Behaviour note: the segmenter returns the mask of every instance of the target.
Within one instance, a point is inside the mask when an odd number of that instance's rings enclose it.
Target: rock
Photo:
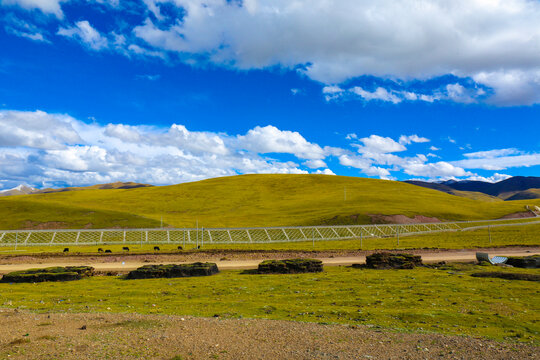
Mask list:
[[[421,256],[411,254],[407,253],[397,253],[382,252],[378,253],[375,253],[366,257],[366,267],[374,269],[413,269],[414,267],[422,265]]]
[[[146,265],[132,271],[127,275],[126,279],[137,279],[160,278],[193,277],[191,276],[209,276],[218,273],[219,269],[215,263],[205,263],[198,262],[190,264],[181,264],[177,265],[173,264],[167,265]]]
[[[519,257],[509,257],[506,263],[508,265],[512,265],[513,267],[526,268],[540,268],[540,255],[531,255],[533,256]]]
[[[31,283],[53,281],[69,281],[76,280],[94,275],[94,268],[87,266],[69,266],[67,267],[52,267],[40,269],[32,269],[21,271],[12,272],[5,275],[3,277],[0,281],[6,283]]]
[[[266,260],[260,263],[258,267],[258,273],[262,274],[275,273],[285,274],[286,273],[298,273],[321,272],[323,271],[323,265],[321,260],[311,259],[286,259],[284,260]]]

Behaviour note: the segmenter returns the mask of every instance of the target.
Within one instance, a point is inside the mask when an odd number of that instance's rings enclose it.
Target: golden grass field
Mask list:
[[[0,198],[0,229],[15,229],[47,227],[52,228],[114,228],[160,227],[162,218],[164,226],[179,227],[195,227],[197,220],[200,226],[211,227],[284,226],[334,224],[366,224],[371,222],[370,214],[392,215],[401,214],[411,217],[421,215],[446,220],[496,219],[508,214],[525,211],[525,205],[540,205],[540,199],[513,201],[493,201],[488,197],[479,196],[477,200],[453,195],[400,182],[352,177],[317,175],[273,175],[247,175],[217,178],[177,185],[126,189],[83,189],[63,192],[13,196]]]

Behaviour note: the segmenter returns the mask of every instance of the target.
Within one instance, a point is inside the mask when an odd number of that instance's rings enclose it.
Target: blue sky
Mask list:
[[[243,173],[317,173],[405,180],[474,179],[496,181],[515,175],[540,176],[540,2],[535,0],[401,1],[379,0],[330,2],[321,0],[300,1],[148,0],[0,0],[0,191],[24,183],[39,187],[81,185],[118,181],[135,181],[161,185]]]

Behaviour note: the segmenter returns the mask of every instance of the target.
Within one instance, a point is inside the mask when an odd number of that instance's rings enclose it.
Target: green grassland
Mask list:
[[[455,231],[409,236],[401,236],[398,241],[397,237],[357,239],[350,240],[284,242],[280,243],[225,244],[216,244],[199,242],[202,251],[213,250],[244,250],[285,251],[322,251],[400,249],[436,248],[443,249],[455,249],[489,247],[518,246],[540,246],[540,224],[529,224],[531,225],[493,227],[489,229],[485,228],[468,231]],[[6,254],[61,253],[66,246],[13,246],[0,247],[0,255]],[[115,254],[123,253],[122,249],[123,245],[113,245],[103,244],[99,245],[68,246],[71,254],[81,253],[86,254],[97,253],[98,248],[109,249]],[[181,243],[159,244],[160,253],[171,252],[180,252],[177,248],[179,244],[184,246],[183,251],[196,251],[196,243]],[[139,243],[126,245],[130,248],[130,253],[154,253],[154,244]]]
[[[64,224],[63,228],[81,228],[88,225],[94,228],[129,227],[156,227],[163,217],[165,225],[175,227],[195,227],[196,221],[202,226],[209,227],[281,226],[335,224],[366,224],[371,222],[370,214],[382,214],[387,215],[402,214],[408,216],[422,215],[448,220],[496,219],[508,214],[525,210],[525,205],[540,205],[540,199],[505,202],[495,202],[469,199],[399,182],[351,177],[316,175],[246,175],[211,179],[202,181],[169,186],[126,189],[92,189],[43,194],[13,196],[0,198],[0,229],[23,229],[29,223],[56,222]]]
[[[470,277],[471,272],[490,270],[494,268],[458,264],[441,269],[418,268],[413,270],[363,270],[344,267],[328,267],[323,273],[290,275],[264,275],[246,274],[239,271],[226,271],[210,277],[137,280],[125,280],[119,277],[95,277],[72,282],[27,284],[0,284],[0,306],[43,312],[104,312],[189,315],[209,317],[236,318],[245,317],[359,325],[387,328],[399,331],[429,332],[487,337],[499,340],[540,343],[540,288],[537,282],[529,281]],[[496,268],[501,271],[532,273],[538,274],[538,270]]]

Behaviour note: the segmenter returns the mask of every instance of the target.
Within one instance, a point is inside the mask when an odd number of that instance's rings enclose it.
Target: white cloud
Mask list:
[[[98,51],[108,47],[108,42],[107,38],[103,36],[94,28],[90,24],[87,20],[75,22],[75,26],[67,28],[60,28],[57,33],[59,35],[74,38],[80,41],[86,46],[93,50]]]
[[[318,159],[314,160],[307,160],[302,164],[312,169],[316,169],[320,168],[327,167],[327,165],[323,160]]]
[[[492,88],[496,94],[487,100],[499,104],[530,104],[540,101],[540,63],[538,56],[540,49],[540,2],[525,0],[456,0],[451,2],[426,0],[369,0],[360,2],[353,0],[334,2],[323,0],[269,0],[234,2],[223,0],[200,1],[196,0],[144,1],[159,20],[165,17],[159,10],[162,3],[168,2],[184,9],[186,13],[180,21],[169,21],[170,27],[157,26],[148,19],[144,24],[134,29],[135,35],[157,49],[176,52],[188,58],[202,54],[211,62],[240,69],[264,68],[278,65],[287,68],[303,67],[303,72],[312,79],[328,84],[338,84],[355,77],[366,75],[389,79],[428,79],[449,74],[465,78],[472,78],[478,83]],[[419,94],[408,92],[398,96],[387,89],[369,91],[362,88],[361,96],[396,103],[402,99],[430,101],[436,100],[434,94]],[[468,103],[474,99],[460,84],[447,84],[448,98]],[[484,95],[479,89],[473,96]]]
[[[315,174],[332,175],[336,175],[333,171],[327,168],[323,170],[319,170],[321,169],[315,171]]]
[[[269,125],[264,127],[257,126],[253,129],[249,130],[247,134],[243,136],[238,136],[239,145],[248,150],[260,153],[288,153],[293,154],[297,157],[303,159],[308,159],[315,160],[325,158],[325,152],[319,145],[308,142],[302,135],[297,132],[289,131],[283,131],[273,126]]]
[[[363,146],[360,146],[358,150],[359,152],[368,153],[376,153],[383,154],[397,152],[405,151],[406,147],[389,137],[383,137],[376,135],[371,135],[371,136],[359,139],[363,144]]]
[[[396,104],[401,102],[402,100],[400,97],[389,91],[379,86],[375,91],[371,92],[365,90],[361,87],[356,86],[352,88],[351,87],[350,91],[355,94],[367,101],[375,100],[379,100],[385,102],[390,102]]]
[[[413,176],[444,179],[466,177],[471,178],[502,179],[505,175],[496,174],[482,177],[466,170],[475,168],[486,169],[500,169],[511,167],[540,165],[540,154],[528,154],[516,149],[498,149],[466,154],[467,158],[459,161],[441,161],[430,163],[428,159],[434,155],[399,156],[395,154],[406,150],[405,146],[391,138],[374,135],[358,139],[358,152],[327,146],[323,147],[307,140],[298,132],[279,129],[273,126],[256,127],[243,134],[232,134],[188,130],[185,125],[174,124],[167,128],[139,125],[86,123],[66,115],[50,114],[40,111],[31,112],[0,110],[0,172],[1,186],[8,188],[24,182],[41,187],[60,185],[81,185],[117,181],[132,181],[156,184],[167,184],[198,180],[212,177],[251,173],[302,173],[335,174],[327,166],[327,158],[336,157],[342,166],[358,169],[360,173],[385,179],[392,179],[391,172],[400,172]],[[285,158],[294,157],[292,161],[275,159],[266,154],[286,154]],[[413,142],[425,139],[417,135],[411,135],[401,139]]]
[[[23,8],[28,10],[37,9],[41,10],[44,14],[52,14],[59,18],[63,18],[63,14],[60,3],[68,1],[69,0],[2,0],[2,5],[17,5]]]
[[[36,25],[29,22],[21,19],[12,13],[10,13],[2,18],[4,24],[4,28],[6,32],[16,36],[23,37],[34,41],[45,42],[50,42],[44,35],[45,31]]]
[[[495,173],[494,175],[488,177],[480,176],[476,175],[467,177],[466,180],[479,181],[481,181],[493,183],[497,182],[502,181],[511,177],[513,177],[511,175]]]
[[[458,177],[469,176],[473,175],[473,174],[457,166],[455,166],[447,162],[441,161],[440,162],[424,164],[425,163],[413,163],[405,164],[403,167],[404,172],[409,175],[415,176],[419,176],[432,178],[441,177]]]
[[[0,178],[4,180],[5,187],[14,186],[24,181],[39,186],[52,186],[56,184],[79,185],[117,181],[133,181],[157,184],[167,184],[199,180],[212,177],[250,173],[309,173],[293,161],[281,161],[261,156],[265,152],[288,152],[308,161],[311,166],[324,165],[324,153],[340,153],[335,148],[326,148],[310,143],[297,132],[282,131],[274,127],[256,127],[244,135],[231,136],[221,133],[189,131],[184,125],[174,124],[166,129],[140,125],[110,124],[104,126],[96,123],[88,124],[65,115],[49,114],[40,111],[32,112],[0,111]],[[330,169],[322,169],[320,173],[330,173]],[[255,145],[259,140],[261,147]]]
[[[404,135],[401,135],[399,139],[399,143],[403,145],[407,145],[413,143],[425,143],[430,141],[430,140],[424,137],[419,137],[419,136],[415,134],[413,135],[408,136]]]
[[[41,111],[29,112],[12,111],[0,110],[0,142],[0,147],[26,147],[40,149],[61,149],[70,144],[74,144],[80,141],[80,138],[71,125],[73,119],[65,115],[51,115]]]
[[[533,153],[531,154],[527,154],[511,156],[504,156],[496,157],[490,156],[483,158],[478,157],[463,160],[453,161],[450,163],[468,169],[500,170],[504,170],[508,168],[519,167],[527,167],[540,165],[540,153]]]
[[[432,151],[437,151],[441,150],[441,149],[434,146],[430,146],[429,150],[430,149]]]
[[[518,150],[514,148],[508,148],[506,149],[497,149],[464,154],[465,157],[472,158],[492,158],[510,155],[520,154],[521,152]]]
[[[358,138],[357,134],[353,133],[349,133],[351,134],[347,134],[346,137],[347,140],[357,139]]]

